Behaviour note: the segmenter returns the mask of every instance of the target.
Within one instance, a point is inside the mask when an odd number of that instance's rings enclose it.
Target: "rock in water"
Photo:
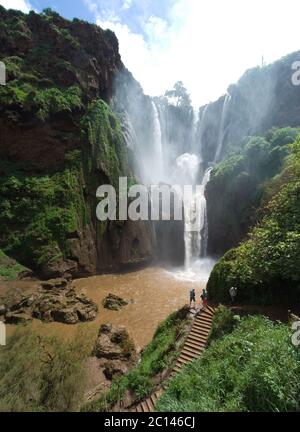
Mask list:
[[[68,282],[66,279],[62,278],[57,278],[59,279],[54,279],[46,281],[41,284],[43,289],[48,290],[59,289],[63,289],[67,287],[68,283]]]
[[[102,303],[104,308],[111,310],[118,311],[131,302],[126,300],[125,300],[113,294],[109,294],[103,301]]]
[[[98,311],[98,306],[91,300],[82,294],[77,295],[73,288],[68,288],[64,290],[59,289],[47,292],[34,306],[33,314],[35,318],[41,319],[43,321],[55,321],[70,324],[75,324],[80,321],[91,321],[95,319]]]
[[[8,305],[4,320],[8,323],[24,322],[34,318],[47,322],[55,321],[69,324],[75,324],[81,321],[91,321],[95,319],[98,311],[98,306],[90,299],[83,294],[77,294],[73,287],[69,285],[66,281],[60,279],[51,281],[42,284],[42,289],[27,296],[20,298],[12,304]]]

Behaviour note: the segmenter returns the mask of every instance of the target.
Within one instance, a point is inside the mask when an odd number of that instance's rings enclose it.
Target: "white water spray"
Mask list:
[[[207,255],[207,241],[208,235],[207,212],[207,205],[205,195],[205,189],[210,177],[210,175],[212,168],[209,168],[205,173],[202,183],[191,194],[187,194],[183,197],[184,211],[184,228],[185,256],[185,265],[186,271],[192,267],[194,261]],[[176,159],[177,169],[175,173],[177,180],[183,185],[189,185],[196,186],[200,160],[197,155],[186,153]]]
[[[200,115],[199,122],[198,137],[199,135],[199,152],[201,161],[203,161],[204,160],[203,155],[203,149],[204,137],[203,137],[206,126],[206,121],[207,113],[209,105],[206,105],[204,109],[202,111]]]
[[[151,169],[153,170],[155,183],[156,182],[162,181],[164,176],[163,169],[164,163],[163,159],[162,136],[161,126],[160,122],[159,113],[156,105],[154,101],[152,101],[153,115],[153,122],[154,126],[153,135],[153,145],[154,151],[153,156],[153,161],[155,165]]]
[[[226,133],[225,122],[226,124],[228,110],[231,98],[230,94],[227,94],[225,97],[222,111],[220,127],[219,132],[217,148],[215,156],[214,162],[218,162],[220,158],[222,152],[225,134]]]

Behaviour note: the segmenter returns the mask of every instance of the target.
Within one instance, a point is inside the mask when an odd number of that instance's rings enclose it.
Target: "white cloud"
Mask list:
[[[122,8],[124,9],[122,10],[126,10],[129,9],[132,5],[133,0],[124,0],[123,3]]]
[[[296,0],[275,0],[271,1],[249,0],[175,0],[169,11],[168,22],[159,17],[152,16],[142,25],[147,38],[140,34],[133,33],[127,24],[108,19],[103,20],[98,16],[97,24],[115,31],[119,39],[122,58],[126,66],[143,86],[146,93],[152,95],[161,94],[178,80],[184,82],[192,96],[193,102],[197,105],[203,104],[215,99],[225,92],[229,84],[236,81],[246,69],[259,65],[263,55],[268,63],[290,52],[300,49],[300,35],[298,21],[300,14],[300,2]]]
[[[23,12],[27,13],[31,10],[33,9],[30,5],[30,3],[26,0],[0,0],[0,5],[1,5],[7,9],[13,9],[20,10]]]

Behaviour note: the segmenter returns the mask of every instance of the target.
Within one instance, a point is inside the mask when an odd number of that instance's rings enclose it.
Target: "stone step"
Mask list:
[[[195,348],[191,348],[185,345],[182,350],[182,353],[187,354],[193,355],[198,357],[199,356],[202,354],[203,350],[203,349],[196,348],[195,346]]]
[[[199,344],[201,342],[205,344],[207,343],[207,338],[203,336],[193,335],[195,334],[189,334],[188,339],[187,337],[187,341],[194,341],[194,343]]]
[[[146,402],[145,401],[141,403],[142,411],[145,413],[150,412],[148,410],[148,406]]]
[[[198,356],[196,355],[188,354],[181,352],[180,357],[181,358],[185,359],[190,362],[194,361]]]
[[[208,336],[209,332],[209,330],[205,328],[201,327],[195,327],[195,326],[191,329],[190,333],[193,333],[202,334],[206,337]]]
[[[148,412],[153,412],[155,408],[154,409],[154,404],[152,403],[151,398],[148,398],[146,401],[146,403],[148,407]]]
[[[177,360],[177,364],[178,362],[183,364],[186,365],[190,363],[192,361],[188,360],[187,360],[183,358],[180,356]]]
[[[198,327],[199,326],[194,326],[191,330],[191,332],[195,332],[200,333],[206,336],[206,337],[209,335],[210,331],[212,330],[205,327],[200,326]]]

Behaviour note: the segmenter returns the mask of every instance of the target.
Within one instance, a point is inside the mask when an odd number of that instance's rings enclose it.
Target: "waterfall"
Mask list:
[[[196,192],[191,197],[187,197],[184,202],[185,244],[185,266],[187,270],[191,268],[193,262],[201,257],[207,257],[208,233],[207,206],[205,195],[206,186],[209,181],[212,168],[208,168],[206,171],[201,185]]]
[[[194,109],[193,110],[193,120],[191,134],[191,147],[193,152],[196,153],[197,153],[197,131],[199,116],[198,110]]]
[[[194,261],[202,257],[207,257],[208,232],[207,209],[207,205],[205,195],[206,186],[210,179],[211,167],[206,170],[201,185],[196,186],[200,160],[198,155],[186,153],[177,158],[176,164],[177,168],[174,173],[174,176],[181,185],[189,185],[194,187],[189,193],[185,193],[183,197],[184,213],[184,232],[185,254],[185,266],[187,270],[191,268]]]
[[[211,167],[206,170],[206,171],[204,175],[203,182],[202,181],[203,189],[204,210],[204,220],[203,235],[203,239],[201,243],[201,252],[202,256],[206,258],[208,254],[207,252],[208,250],[208,227],[207,206],[207,202],[205,196],[206,187],[208,183],[210,180],[211,172],[213,168]]]
[[[225,125],[226,123],[228,110],[231,98],[230,94],[226,94],[224,101],[222,112],[220,125],[218,139],[217,148],[215,156],[214,162],[218,162],[220,158],[222,152],[225,134],[226,130]]]
[[[163,170],[163,158],[162,137],[162,133],[160,119],[158,110],[156,105],[154,101],[152,101],[153,117],[153,146],[154,150],[153,155],[153,160],[154,166],[150,167],[154,175],[153,179],[158,183],[158,182],[163,180],[164,173]]]
[[[122,117],[121,125],[122,127],[122,132],[128,149],[132,150],[132,151],[136,149],[136,147],[138,140],[133,126],[129,116],[127,112],[126,111]]]
[[[203,137],[205,129],[206,123],[206,117],[209,105],[208,106],[207,104],[201,112],[199,122],[198,137],[199,135],[199,152],[201,161],[203,161],[203,147],[204,141]]]

